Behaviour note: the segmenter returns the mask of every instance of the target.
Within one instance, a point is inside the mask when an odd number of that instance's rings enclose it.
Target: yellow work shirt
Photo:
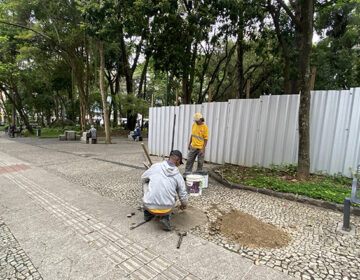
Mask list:
[[[199,125],[195,123],[194,123],[192,127],[192,138],[191,145],[193,148],[202,149],[204,144],[204,140],[207,140],[208,138],[208,129],[207,125],[203,123],[204,124]]]

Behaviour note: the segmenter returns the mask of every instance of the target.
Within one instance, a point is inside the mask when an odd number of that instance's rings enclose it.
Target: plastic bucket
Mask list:
[[[208,188],[208,172],[202,171],[197,171],[192,174],[194,174],[203,176],[203,182],[202,187],[203,189]]]
[[[188,194],[193,196],[197,196],[201,195],[202,191],[204,176],[197,174],[190,174],[186,176],[186,187]]]

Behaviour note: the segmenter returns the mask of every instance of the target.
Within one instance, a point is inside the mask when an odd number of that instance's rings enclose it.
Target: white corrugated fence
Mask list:
[[[185,159],[187,155],[187,147],[189,142],[193,120],[193,115],[197,112],[202,113],[209,128],[209,139],[204,160],[215,163],[228,163],[246,166],[260,165],[266,167],[272,164],[297,163],[298,139],[298,119],[299,95],[274,95],[272,96],[263,96],[258,99],[236,99],[225,102],[217,102],[194,105],[186,105],[162,107],[151,107],[149,113],[149,153],[157,155],[168,155],[172,147],[183,152]],[[356,166],[360,163],[360,88],[353,88],[349,90],[335,91],[312,91],[311,96],[310,133],[310,142],[311,172],[321,171],[331,174],[341,173],[347,176],[351,176],[351,170],[356,170]]]

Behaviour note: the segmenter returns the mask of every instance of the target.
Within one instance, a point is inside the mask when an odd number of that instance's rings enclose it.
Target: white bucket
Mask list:
[[[186,187],[188,194],[194,196],[198,196],[202,194],[202,191],[204,176],[196,174],[190,174],[186,176]]]
[[[203,171],[197,171],[192,174],[203,176],[203,181],[202,188],[204,189],[208,188],[208,177],[209,177],[207,172]]]

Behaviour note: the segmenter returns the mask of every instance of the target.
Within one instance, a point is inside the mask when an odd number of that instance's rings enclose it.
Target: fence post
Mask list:
[[[344,203],[344,209],[343,226],[343,230],[348,231],[350,231],[350,207],[351,205],[350,198],[345,198]]]

